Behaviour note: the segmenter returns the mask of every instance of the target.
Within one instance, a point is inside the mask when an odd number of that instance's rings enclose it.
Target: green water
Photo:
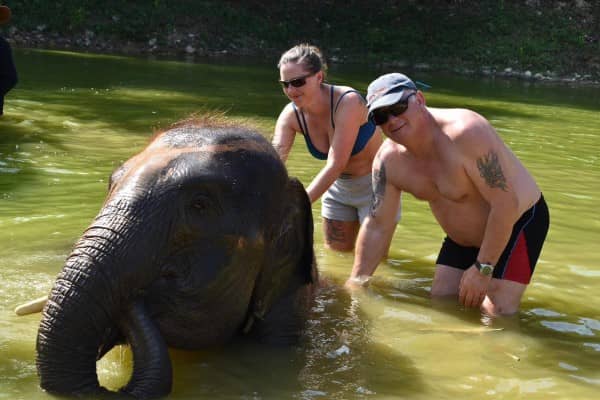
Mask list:
[[[521,312],[514,317],[489,321],[476,310],[465,310],[454,302],[432,302],[429,297],[434,260],[443,238],[426,205],[405,195],[403,219],[396,231],[389,260],[381,265],[368,292],[351,296],[340,287],[350,271],[353,256],[323,249],[319,205],[314,206],[317,260],[327,285],[319,294],[302,344],[291,348],[272,348],[245,343],[194,353],[173,351],[175,382],[171,398],[252,399],[434,399],[449,398],[472,399],[596,399],[600,386],[600,221],[597,210],[600,199],[600,89],[458,77],[429,73],[412,73],[413,77],[433,86],[426,94],[430,106],[472,108],[490,119],[504,139],[535,176],[551,209],[551,229],[534,277],[524,297]],[[146,144],[153,131],[193,112],[220,110],[251,122],[270,137],[277,115],[286,101],[276,82],[278,74],[274,66],[252,66],[228,62],[206,64],[20,50],[15,53],[21,81],[6,99],[5,114],[0,124],[0,399],[50,399],[38,386],[34,358],[35,338],[40,316],[15,317],[13,307],[47,292],[74,242],[96,214],[104,197],[110,172]],[[117,348],[98,364],[101,381],[113,389],[127,381],[132,362],[127,348]],[[321,167],[297,140],[289,162],[290,172],[307,184]],[[329,80],[363,89],[380,72],[333,67]]]

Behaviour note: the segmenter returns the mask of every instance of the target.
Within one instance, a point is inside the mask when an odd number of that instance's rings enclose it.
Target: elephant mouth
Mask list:
[[[231,304],[232,300],[227,293],[222,294],[221,299],[211,298],[210,294],[188,300],[185,311],[174,304],[184,300],[174,299],[167,304],[163,299],[157,304],[149,300],[144,301],[148,307],[150,316],[157,326],[166,343],[172,347],[195,350],[228,342],[240,329],[246,321],[251,295],[251,291],[245,293],[241,289],[236,292],[238,297],[236,301],[239,305]],[[224,314],[228,318],[223,318]]]
[[[256,278],[261,268],[263,251],[262,246],[249,246],[246,237],[228,241],[228,246],[236,250],[216,251],[206,252],[192,255],[184,251],[164,265],[162,275],[144,291],[143,298],[150,316],[155,322],[168,345],[174,347],[188,349],[199,349],[204,347],[226,343],[239,331],[246,321]],[[241,245],[245,251],[239,251]]]

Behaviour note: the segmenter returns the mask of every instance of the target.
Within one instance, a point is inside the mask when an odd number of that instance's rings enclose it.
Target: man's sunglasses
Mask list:
[[[317,73],[311,73],[288,81],[282,80],[278,81],[283,87],[284,88],[288,88],[290,85],[296,88],[303,87],[306,83],[306,79],[311,76],[315,75]]]
[[[398,116],[404,113],[408,108],[408,102],[411,97],[417,93],[413,92],[405,98],[392,105],[376,109],[371,112],[371,117],[373,121],[376,125],[382,125],[386,123],[390,115]]]

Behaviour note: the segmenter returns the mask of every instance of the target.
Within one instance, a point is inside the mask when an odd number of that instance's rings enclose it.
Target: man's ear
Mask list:
[[[418,90],[415,96],[417,100],[419,105],[427,106],[426,105],[426,100],[423,94],[420,90]]]

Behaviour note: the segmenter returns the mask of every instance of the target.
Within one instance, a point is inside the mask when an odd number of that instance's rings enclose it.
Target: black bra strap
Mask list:
[[[294,103],[292,103],[292,106],[299,125],[301,130],[302,134],[306,135],[305,129],[303,125],[301,119],[300,121],[300,116],[296,107]],[[306,124],[306,122],[304,118],[304,116],[302,113],[302,119],[304,120],[304,124]]]
[[[362,94],[359,91],[352,89],[345,92],[340,96],[335,106],[335,109],[333,106],[333,86],[332,84],[331,97],[331,110],[332,108],[331,117],[332,126],[335,130],[334,120],[333,117],[339,106],[341,101],[346,94],[351,93],[356,93],[360,95],[362,98]]]
[[[333,128],[335,129],[334,118],[334,112],[335,114],[333,102],[334,94],[334,85],[331,85],[330,96],[330,109],[331,123]]]

